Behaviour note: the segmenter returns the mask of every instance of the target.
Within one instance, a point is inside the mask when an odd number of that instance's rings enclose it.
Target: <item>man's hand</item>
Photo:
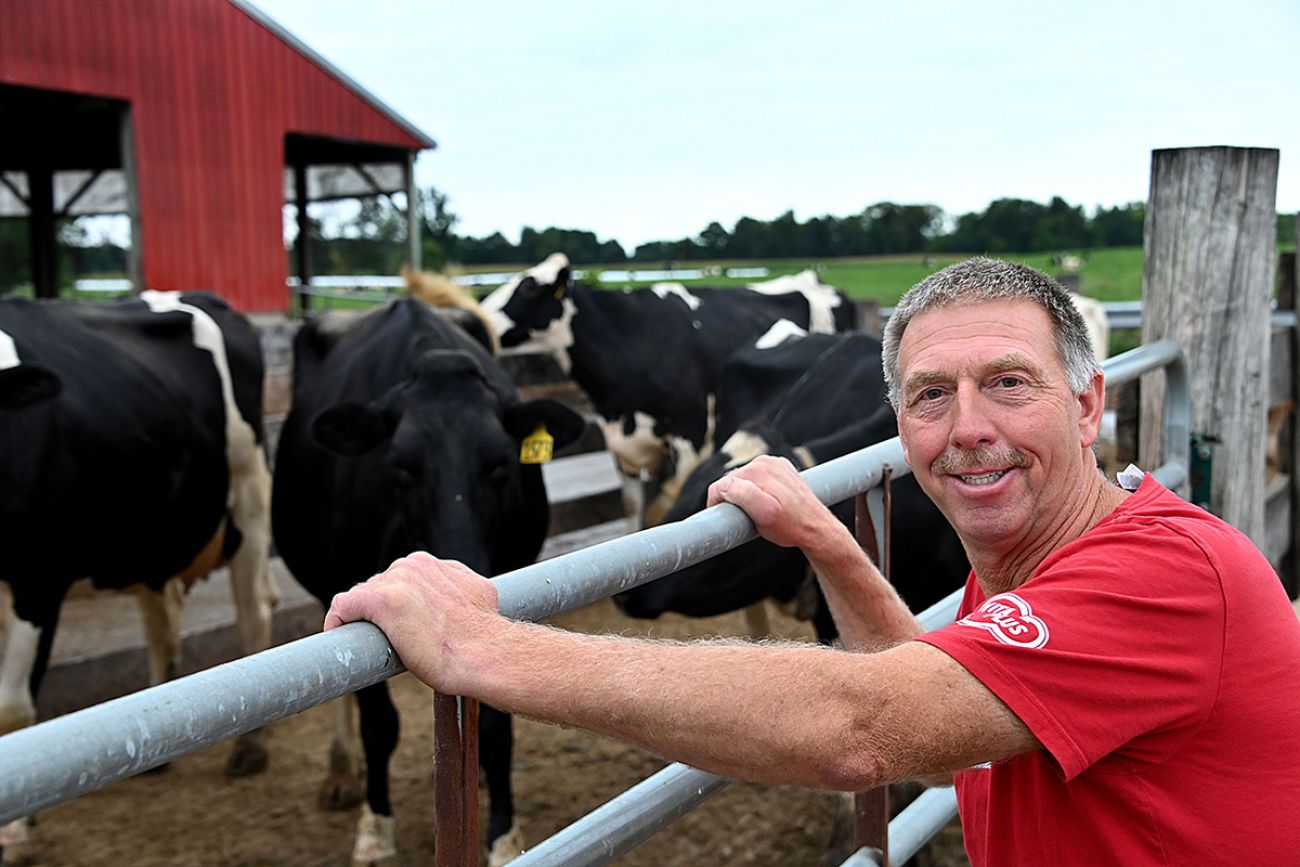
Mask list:
[[[461,694],[467,681],[457,667],[458,651],[470,640],[486,639],[493,628],[506,622],[498,615],[498,593],[492,583],[459,562],[441,560],[421,551],[395,561],[386,571],[333,598],[323,624],[326,631],[346,623],[363,620],[376,624],[385,634],[405,666],[422,681],[445,694]]]
[[[828,522],[838,524],[834,516],[816,497],[803,479],[787,459],[762,455],[748,464],[732,472],[709,487],[707,505],[712,506],[722,502],[732,503],[745,511],[765,539],[780,546],[806,548],[823,537]]]

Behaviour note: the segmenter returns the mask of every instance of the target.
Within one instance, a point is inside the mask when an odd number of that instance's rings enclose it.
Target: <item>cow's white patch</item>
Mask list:
[[[559,278],[560,271],[570,266],[570,262],[563,253],[554,253],[541,263],[516,275],[495,290],[480,302],[480,307],[487,315],[498,334],[505,334],[516,326],[515,322],[504,310],[523,281],[530,277],[540,285],[553,285]]]
[[[757,349],[764,350],[779,346],[789,341],[802,338],[808,334],[806,330],[788,319],[780,319],[771,326],[766,333],[759,338],[754,344]]]
[[[29,691],[30,677],[35,663],[41,632],[35,625],[9,614],[10,603],[6,600],[0,600],[6,607],[7,632],[4,653],[0,663],[0,735],[31,724],[35,721],[35,709],[34,700]]]
[[[986,630],[1003,644],[1035,649],[1045,646],[1050,638],[1049,628],[1043,620],[1033,615],[1030,605],[1015,593],[1002,593],[989,598],[975,611],[957,622],[961,625]]]
[[[1096,359],[1099,363],[1107,358],[1109,353],[1109,320],[1103,305],[1095,299],[1073,292],[1070,297],[1076,309],[1083,319],[1088,332]]]
[[[368,804],[363,804],[358,823],[352,863],[366,865],[386,863],[395,859],[397,854],[394,817],[379,815],[372,812]]]
[[[809,331],[816,333],[835,333],[834,311],[842,302],[839,293],[831,287],[821,283],[813,269],[806,269],[798,274],[778,277],[768,281],[748,284],[749,289],[765,294],[778,294],[797,292],[804,295],[809,305]]]
[[[769,446],[762,437],[748,431],[741,430],[732,435],[719,450],[730,457],[725,469],[732,469],[746,464],[755,458],[769,453]]]
[[[653,473],[658,470],[666,451],[664,440],[654,432],[655,419],[644,412],[635,412],[632,434],[624,433],[624,423],[622,418],[611,420],[599,417],[599,422],[607,448],[615,457],[623,473],[637,477],[643,470]]]
[[[233,383],[222,333],[218,324],[203,309],[183,303],[180,292],[163,292],[148,290],[139,296],[154,312],[183,311],[192,317],[195,346],[210,353],[221,384],[226,420],[226,446],[230,477],[227,505],[236,525],[244,535],[244,540],[231,565],[232,587],[241,646],[247,654],[270,647],[272,610],[279,600],[279,592],[270,575],[267,554],[269,550],[269,511],[271,478],[264,451],[257,445],[255,431],[240,413],[234,398]]]
[[[697,310],[701,305],[701,300],[693,294],[681,283],[656,283],[650,287],[652,292],[662,299],[666,299],[670,296],[675,296],[679,298],[687,305],[690,310]]]
[[[577,305],[567,296],[562,299],[562,312],[560,317],[551,321],[545,330],[531,332],[529,339],[515,347],[513,351],[524,353],[529,352],[544,352],[553,356],[557,363],[566,374],[571,372],[572,360],[569,351],[574,344],[572,321],[577,311]],[[507,322],[509,317],[503,317]]]
[[[15,343],[11,336],[0,330],[0,370],[6,369],[18,366],[21,362],[17,352]]]
[[[551,285],[558,282],[560,271],[570,266],[570,262],[564,253],[553,253],[542,262],[525,272],[525,276],[531,276],[540,285]]]

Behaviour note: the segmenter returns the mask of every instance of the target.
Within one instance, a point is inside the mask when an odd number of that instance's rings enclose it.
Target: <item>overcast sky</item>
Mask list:
[[[417,162],[417,181],[447,193],[462,235],[501,231],[514,241],[524,225],[591,229],[630,248],[648,240],[693,236],[715,218],[729,229],[741,215],[770,219],[792,208],[800,221],[823,214],[848,215],[878,201],[936,204],[951,215],[980,210],[999,197],[1046,201],[1055,194],[1087,209],[1146,200],[1152,149],[1213,144],[1281,149],[1277,209],[1300,210],[1300,116],[1294,53],[1300,42],[1300,4],[1296,0],[1023,2],[870,3],[829,0],[722,2],[444,2],[433,0],[250,0],[255,5],[439,143]]]

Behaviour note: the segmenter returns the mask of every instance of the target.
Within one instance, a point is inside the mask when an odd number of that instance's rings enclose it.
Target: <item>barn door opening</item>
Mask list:
[[[134,143],[128,102],[63,92],[0,84],[0,116],[8,133],[0,138],[0,294],[17,293],[51,298],[62,294],[123,294],[140,286],[138,197],[134,180]]]
[[[331,294],[329,290],[352,291],[381,289],[395,281],[398,268],[403,262],[418,270],[421,266],[419,203],[413,175],[415,152],[404,149],[294,133],[286,136],[284,184],[285,238],[290,256],[290,284],[302,309],[309,308],[317,294]],[[354,218],[358,209],[379,203],[385,215],[398,214],[403,225],[392,236],[382,231],[378,237],[352,236],[338,228]],[[335,274],[339,262],[362,267],[365,273]],[[340,255],[330,255],[330,244]],[[340,249],[347,245],[347,256]]]

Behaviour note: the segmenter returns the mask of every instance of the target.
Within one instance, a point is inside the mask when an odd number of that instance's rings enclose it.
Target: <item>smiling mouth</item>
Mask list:
[[[974,475],[958,474],[958,476],[964,483],[976,486],[981,486],[993,484],[1006,474],[1007,470],[998,470]]]

